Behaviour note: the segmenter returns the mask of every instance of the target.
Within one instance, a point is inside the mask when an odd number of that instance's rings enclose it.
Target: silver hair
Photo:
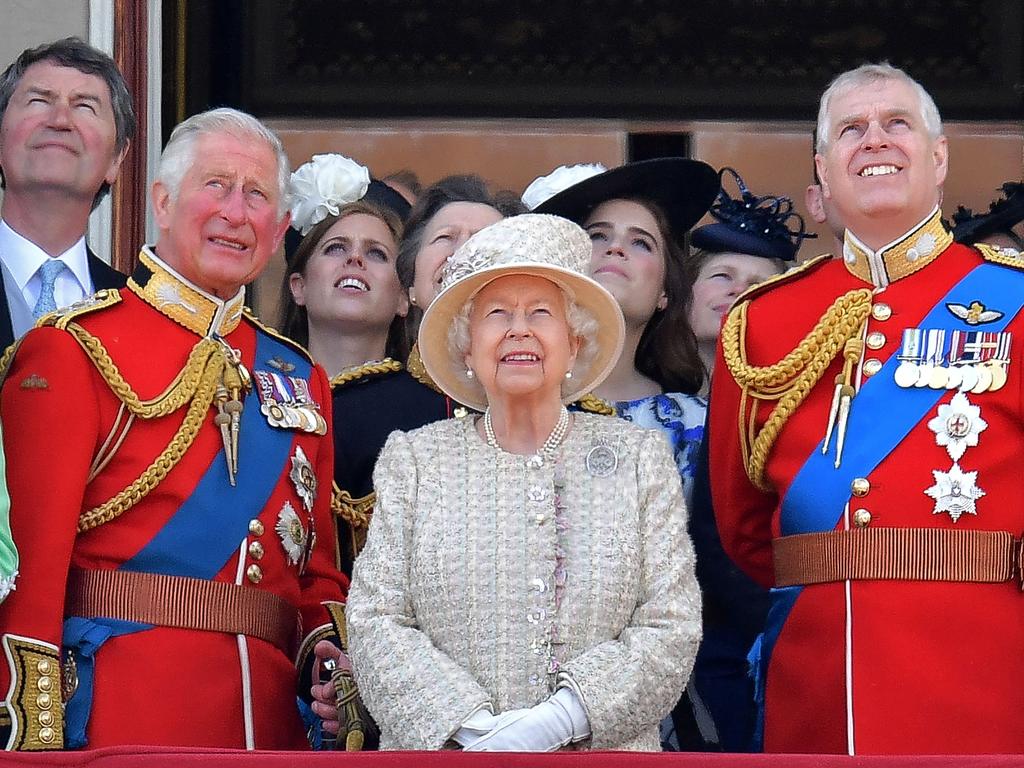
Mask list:
[[[589,368],[598,350],[596,338],[599,327],[598,320],[591,311],[570,298],[564,290],[560,289],[565,302],[567,324],[571,334],[581,339],[576,359],[576,367]],[[470,318],[474,303],[471,298],[453,318],[448,331],[447,347],[451,365],[457,370],[465,366],[465,359],[470,347]],[[571,382],[566,380],[562,386],[572,386]]]
[[[289,187],[290,171],[289,161],[280,140],[276,134],[252,115],[232,108],[216,108],[195,115],[182,122],[173,130],[160,158],[155,178],[164,184],[169,191],[172,200],[176,200],[183,180],[194,161],[195,144],[199,137],[212,134],[227,134],[241,139],[262,141],[272,149],[277,159],[278,195],[278,215],[283,216],[290,207]]]
[[[918,96],[920,113],[929,135],[933,140],[942,136],[942,123],[939,111],[933,99],[921,85],[903,70],[893,66],[886,62],[874,64],[865,64],[842,73],[835,77],[822,95],[820,100],[816,131],[816,153],[822,153],[827,147],[830,139],[828,117],[833,99],[849,90],[881,81],[901,81],[909,85]]]

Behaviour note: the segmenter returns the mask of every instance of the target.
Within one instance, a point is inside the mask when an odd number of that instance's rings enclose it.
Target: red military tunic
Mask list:
[[[873,753],[1024,752],[1024,653],[1024,599],[1016,582],[986,583],[881,578],[836,580],[777,590],[762,649],[766,670],[764,748],[772,752]],[[961,313],[968,302],[947,309],[943,299],[959,281],[983,263],[997,273],[996,282],[1020,279],[1024,261],[989,253],[990,264],[979,251],[950,242],[937,213],[899,240],[874,255],[848,235],[844,259],[818,261],[764,289],[755,289],[733,309],[733,321],[747,312],[741,347],[750,366],[770,366],[794,351],[839,295],[870,288],[870,313],[858,337],[866,343],[852,362],[852,385],[862,390],[873,375],[890,377],[883,404],[866,427],[845,433],[844,462],[868,441],[879,440],[890,422],[905,413],[909,395],[880,364],[901,353],[903,330],[918,328],[929,311]],[[957,465],[969,475],[938,504],[940,474],[951,471],[952,456],[940,442],[939,406],[950,403],[957,391],[940,390],[934,407],[908,418],[909,433],[883,449],[877,467],[850,482],[834,507],[815,495],[793,496],[794,518],[826,521],[816,530],[861,531],[886,528],[1021,532],[1024,528],[1018,460],[1024,441],[1024,357],[1024,315],[1017,314],[1004,329],[1012,334],[1006,384],[996,391],[964,394],[974,408],[976,445],[967,445]],[[720,346],[710,406],[710,473],[715,510],[724,548],[743,569],[765,586],[775,585],[772,540],[790,533],[782,506],[802,466],[825,437],[837,377],[843,374],[842,347],[782,426],[764,462],[763,490],[748,478],[743,438],[752,399],[745,400]],[[950,493],[975,495],[975,513],[949,514]],[[1015,312],[980,290],[970,297],[993,314]],[[764,426],[780,400],[759,400],[753,433]],[[866,399],[859,393],[850,403],[853,414]]]
[[[144,249],[140,266],[125,290],[103,294],[96,308],[71,310],[28,334],[14,355],[2,391],[3,439],[7,456],[13,534],[23,555],[17,589],[0,608],[0,631],[6,656],[0,677],[10,731],[7,748],[42,749],[76,745],[74,731],[84,728],[88,747],[131,744],[287,749],[308,748],[295,696],[308,693],[309,680],[298,680],[315,640],[336,634],[331,612],[342,602],[346,581],[336,569],[330,498],[333,455],[329,388],[322,370],[300,349],[272,334],[243,312],[243,293],[224,303],[186,282]],[[293,618],[291,642],[191,627],[200,614],[221,612],[222,607],[192,605],[180,595],[153,601],[156,611],[185,614],[184,627],[78,613],[65,580],[78,570],[156,573],[234,585]],[[195,391],[195,351],[230,348],[255,379],[241,415],[235,486],[229,482],[224,443],[209,397],[196,408],[197,428],[184,427],[192,399],[173,404],[175,382]],[[304,416],[276,426],[262,412],[289,386],[296,400],[281,413]],[[61,720],[61,677],[56,654],[63,652],[67,722]],[[114,613],[127,603],[124,595],[99,594],[115,603]]]

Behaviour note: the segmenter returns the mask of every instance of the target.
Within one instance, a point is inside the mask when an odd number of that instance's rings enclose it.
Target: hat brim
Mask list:
[[[530,262],[504,264],[478,271],[444,289],[429,305],[422,319],[418,336],[419,352],[427,372],[441,390],[458,402],[481,412],[488,404],[485,392],[479,382],[467,378],[462,362],[453,359],[448,346],[449,331],[455,318],[466,304],[490,282],[509,275],[532,275],[549,280],[568,292],[573,300],[596,318],[598,325],[595,340],[596,352],[585,366],[578,362],[569,385],[563,387],[562,401],[567,404],[590,392],[604,380],[617,362],[624,343],[624,320],[617,301],[605,288],[592,279],[573,270]]]
[[[730,252],[785,261],[795,260],[796,249],[790,239],[769,241],[753,233],[745,233],[723,223],[713,223],[695,229],[691,234],[691,246],[707,251],[719,253]]]
[[[641,197],[655,202],[665,213],[674,238],[678,241],[708,210],[719,192],[719,179],[715,170],[704,162],[683,158],[660,158],[629,163],[583,180],[556,194],[534,209],[532,213],[543,213],[559,215],[582,225],[593,209],[610,199]]]

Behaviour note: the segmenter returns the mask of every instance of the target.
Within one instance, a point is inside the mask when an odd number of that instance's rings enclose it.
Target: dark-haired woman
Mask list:
[[[707,402],[696,396],[704,379],[695,339],[687,321],[686,309],[688,293],[682,246],[686,231],[704,214],[718,190],[714,169],[703,163],[687,159],[669,158],[631,163],[605,172],[598,166],[577,166],[581,178],[535,206],[535,211],[562,215],[581,224],[592,238],[591,275],[618,300],[627,325],[623,350],[614,369],[595,394],[612,403],[618,415],[642,426],[663,429],[670,437],[688,501],[692,484],[696,455],[703,433]],[[565,168],[555,171],[566,181],[572,179]],[[538,180],[531,187],[535,188],[544,182]]]

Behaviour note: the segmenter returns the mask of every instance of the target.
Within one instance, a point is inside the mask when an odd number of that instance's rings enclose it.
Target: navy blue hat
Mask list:
[[[996,233],[1007,234],[1016,241],[1020,237],[1013,232],[1014,226],[1024,220],[1024,182],[1006,182],[1001,187],[1003,197],[991,203],[987,213],[974,214],[969,208],[959,205],[953,216],[954,227],[952,231],[955,241],[963,243],[972,244]]]
[[[719,172],[720,188],[717,199],[710,209],[710,213],[718,222],[696,228],[691,235],[691,242],[693,246],[709,252],[732,252],[793,262],[803,239],[816,238],[815,234],[806,232],[803,218],[795,211],[791,200],[783,196],[756,196],[751,193],[738,173],[733,168],[725,167]],[[724,175],[730,173],[739,189],[739,196],[733,199],[724,188]],[[789,229],[787,222],[794,218],[800,227],[797,231]]]
[[[658,158],[628,163],[584,179],[559,192],[534,208],[532,212],[558,215],[581,225],[593,209],[607,200],[634,196],[648,199],[659,205],[666,217],[674,238],[678,240],[703,216],[714,199],[718,186],[714,168],[700,161],[682,158]]]

